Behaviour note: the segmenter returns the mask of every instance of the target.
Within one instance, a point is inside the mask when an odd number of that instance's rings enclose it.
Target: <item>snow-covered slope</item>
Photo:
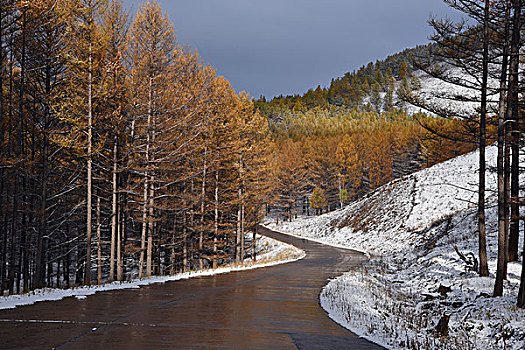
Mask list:
[[[281,223],[279,229],[292,232],[296,232],[308,237],[324,238],[331,243],[342,244],[352,248],[369,252],[378,255],[389,255],[406,254],[409,247],[411,251],[425,243],[433,234],[429,228],[442,222],[458,212],[474,208],[477,202],[477,166],[478,152],[472,152],[413,174],[385,185],[372,193],[340,210],[317,217],[303,218],[291,223]],[[495,201],[495,174],[487,174],[487,189],[489,203]],[[488,167],[494,166],[497,149],[493,146],[487,148]]]
[[[514,308],[522,263],[510,263],[504,298],[491,298],[497,256],[496,193],[495,174],[487,174],[487,225],[490,278],[479,278],[475,272],[468,271],[465,262],[461,260],[454,247],[464,254],[477,255],[476,187],[478,182],[478,152],[473,152],[421,171],[383,186],[366,197],[338,211],[312,218],[302,218],[292,223],[268,224],[270,228],[368,252],[373,256],[381,256],[360,269],[354,270],[328,283],[321,296],[321,303],[333,319],[359,334],[370,338],[391,348],[406,349],[416,347],[430,349],[496,349],[501,348],[520,349],[525,348],[525,311]],[[450,316],[449,337],[437,337],[434,331],[436,324],[445,314]],[[487,147],[488,166],[495,166],[496,146]]]

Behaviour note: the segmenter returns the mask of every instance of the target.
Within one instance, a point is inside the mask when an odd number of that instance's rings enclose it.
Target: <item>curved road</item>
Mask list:
[[[362,254],[284,235],[261,228],[261,233],[296,246],[307,251],[307,257],[297,262],[265,268],[146,286],[136,290],[101,292],[81,300],[67,298],[60,301],[42,302],[10,310],[0,310],[0,349],[180,349],[381,349],[376,345],[358,337],[330,320],[319,304],[318,295],[328,279],[347,271],[350,267],[367,260]]]

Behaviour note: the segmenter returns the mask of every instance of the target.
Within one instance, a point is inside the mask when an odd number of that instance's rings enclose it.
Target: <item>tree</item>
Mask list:
[[[129,37],[129,59],[131,64],[132,88],[136,107],[137,129],[143,144],[137,145],[144,158],[140,171],[143,175],[142,218],[142,228],[139,277],[142,277],[145,250],[147,250],[146,263],[146,276],[150,276],[152,272],[152,260],[155,211],[156,171],[155,166],[157,149],[155,140],[161,131],[158,127],[161,122],[157,119],[164,117],[163,105],[161,101],[164,91],[168,88],[166,82],[175,47],[173,26],[156,1],[140,6],[130,30]]]
[[[125,114],[125,110],[127,103],[127,95],[126,70],[124,66],[124,59],[126,47],[126,39],[128,27],[128,16],[124,12],[120,2],[114,0],[102,16],[102,32],[105,42],[106,52],[104,64],[104,87],[105,93],[103,98],[106,112],[111,118],[107,122],[110,126],[113,145],[112,150],[111,178],[112,188],[111,195],[112,199],[111,212],[111,235],[110,258],[110,273],[109,278],[112,282],[115,278],[115,262],[117,267],[116,280],[122,280],[122,269],[121,248],[122,237],[120,227],[118,208],[119,196],[119,163],[120,159],[119,146],[125,136],[123,131],[129,124]]]
[[[82,145],[86,163],[86,255],[84,279],[84,284],[89,285],[91,280],[91,251],[92,229],[93,173],[94,137],[93,133],[94,125],[94,101],[95,85],[100,82],[100,70],[98,70],[100,62],[100,51],[104,49],[101,44],[100,28],[96,20],[102,8],[106,7],[106,0],[83,0],[81,1],[68,1],[66,8],[70,18],[68,30],[68,38],[69,42],[68,49],[69,65],[73,73],[68,81],[71,91],[76,94],[73,100],[69,100],[66,106],[62,106],[63,117],[82,128],[78,132],[84,132],[88,135]],[[85,120],[78,119],[78,115],[84,115]]]
[[[350,197],[355,197],[357,194],[361,184],[362,171],[362,161],[360,160],[356,138],[349,135],[345,134],[337,146],[336,157],[340,171],[340,179],[343,178],[348,182],[351,189]],[[342,204],[345,200],[340,200]],[[345,187],[344,190],[347,190]],[[348,190],[347,194],[348,197]]]
[[[318,215],[321,213],[323,208],[326,208],[327,204],[327,199],[324,192],[321,188],[317,187],[315,187],[310,197],[310,204],[311,208],[316,210]]]
[[[399,69],[399,77],[402,81],[404,80],[408,80],[410,73],[410,69],[409,64],[406,60],[402,62]]]
[[[384,105],[383,107],[385,111],[389,111],[394,107],[393,98],[393,93],[395,89],[395,82],[393,77],[388,78],[388,84],[386,90],[384,101]]]
[[[382,104],[382,102],[380,94],[381,90],[382,90],[380,85],[378,82],[374,82],[372,86],[370,97],[370,101],[372,105],[377,113],[380,113]]]

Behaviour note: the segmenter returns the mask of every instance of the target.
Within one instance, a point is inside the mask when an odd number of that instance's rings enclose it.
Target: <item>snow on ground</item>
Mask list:
[[[257,242],[256,240],[257,251],[256,262],[251,258],[246,259],[244,266],[227,266],[214,269],[199,271],[192,271],[185,273],[181,273],[169,276],[154,276],[147,278],[130,280],[132,281],[107,283],[102,285],[83,286],[67,289],[55,289],[49,288],[39,289],[23,295],[15,295],[4,297],[0,297],[0,309],[9,309],[24,305],[30,305],[40,301],[50,301],[59,300],[68,297],[75,297],[80,300],[84,299],[88,296],[99,292],[123,289],[137,289],[143,286],[158,283],[163,283],[187,279],[196,277],[200,277],[271,266],[299,260],[305,257],[305,252],[291,245],[263,236],[257,235]],[[246,252],[251,256],[251,251]]]
[[[477,220],[476,216],[478,152],[473,152],[421,171],[390,183],[342,209],[322,216],[300,219],[294,222],[268,223],[269,228],[367,252],[376,259],[331,281],[321,292],[321,304],[334,320],[358,334],[393,349],[525,349],[525,311],[515,308],[522,263],[510,263],[504,297],[491,298],[496,267],[497,243],[496,179],[494,174],[487,174],[487,246],[491,278],[482,278],[468,269],[455,250],[455,245],[461,253],[477,255]],[[436,325],[445,315],[450,316],[448,336],[442,337],[435,332]],[[495,165],[497,149],[492,145],[486,149],[489,167]]]

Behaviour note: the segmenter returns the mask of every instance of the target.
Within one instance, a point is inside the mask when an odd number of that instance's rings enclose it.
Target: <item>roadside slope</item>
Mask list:
[[[454,247],[467,256],[477,256],[476,204],[477,200],[477,151],[434,166],[388,184],[341,210],[313,218],[303,218],[292,223],[268,224],[269,227],[330,243],[365,251],[378,258],[330,282],[321,293],[321,303],[333,319],[359,334],[373,339],[390,348],[407,349],[415,345],[428,349],[455,348],[474,348],[478,349],[499,348],[522,349],[525,345],[525,311],[515,309],[515,301],[521,269],[521,263],[510,263],[504,298],[491,298],[497,254],[496,183],[494,174],[487,174],[488,194],[487,226],[489,266],[492,278],[480,278],[461,260]],[[440,337],[434,330],[444,315],[450,316],[448,337]],[[488,167],[495,165],[496,147],[487,147]]]

